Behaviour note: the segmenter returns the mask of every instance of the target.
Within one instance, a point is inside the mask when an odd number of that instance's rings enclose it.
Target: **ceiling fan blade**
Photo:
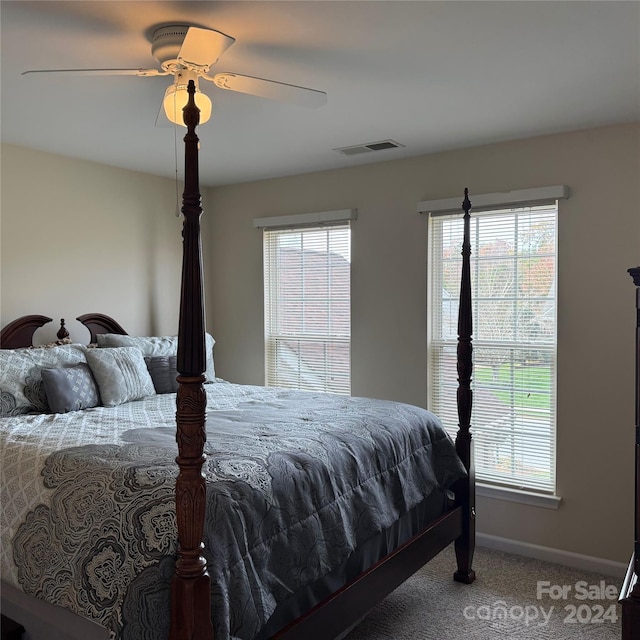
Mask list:
[[[179,52],[178,55],[178,61],[186,66],[192,65],[198,67],[203,67],[207,71],[231,45],[235,43],[235,38],[234,38],[215,30],[195,27],[189,27]]]
[[[322,91],[312,89],[265,79],[232,73],[221,73],[213,76],[213,82],[220,88],[239,92],[279,101],[287,102],[301,106],[313,108],[323,106],[327,101],[327,94]]]
[[[34,74],[61,74],[91,76],[151,76],[168,75],[168,72],[160,71],[156,69],[46,69],[42,70],[28,70],[21,73],[21,75]]]

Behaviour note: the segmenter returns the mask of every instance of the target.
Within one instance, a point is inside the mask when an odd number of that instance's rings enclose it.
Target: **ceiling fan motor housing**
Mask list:
[[[155,59],[166,69],[167,63],[177,62],[178,54],[186,36],[189,26],[185,25],[172,25],[157,29],[153,34],[151,50]]]

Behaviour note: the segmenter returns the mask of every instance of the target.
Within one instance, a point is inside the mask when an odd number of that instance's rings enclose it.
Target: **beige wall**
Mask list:
[[[54,338],[60,317],[65,319],[72,338],[82,343],[89,339],[88,331],[74,319],[83,313],[102,312],[113,316],[133,335],[176,333],[182,246],[180,235],[181,221],[175,217],[175,184],[170,180],[2,144],[1,169],[1,321],[3,325],[23,314],[43,314],[55,320],[36,332],[35,341],[46,342]]]
[[[560,184],[569,185],[572,197],[561,203],[559,224],[558,491],[563,501],[558,511],[484,498],[478,500],[478,527],[485,533],[626,563],[632,548],[633,452],[633,346],[635,321],[633,285],[625,269],[640,264],[640,126],[626,125],[507,143],[339,170],[211,189],[211,211],[204,222],[209,300],[209,329],[216,338],[216,373],[234,382],[260,384],[264,381],[261,231],[252,227],[252,218],[357,207],[359,216],[352,228],[352,393],[426,405],[426,219],[415,211],[420,200],[461,196],[464,186],[475,194]]]
[[[623,562],[631,551],[633,482],[633,344],[635,316],[632,283],[625,269],[640,264],[640,127],[628,125],[533,139],[347,169],[205,190],[203,224],[209,330],[216,336],[216,373],[236,383],[263,383],[262,234],[251,225],[254,217],[354,208],[360,212],[352,233],[352,393],[426,405],[426,219],[415,211],[418,200],[459,196],[466,185],[472,194],[567,183],[572,197],[561,205],[559,232],[558,487],[563,500],[559,511],[479,498],[478,526],[485,533]],[[5,145],[1,156],[1,324],[30,312],[66,318],[73,337],[83,342],[85,330],[72,320],[82,313],[101,311],[115,316],[133,335],[172,333],[176,331],[181,254],[180,221],[175,218],[175,185],[169,180]],[[37,332],[43,342],[54,336],[55,326]]]

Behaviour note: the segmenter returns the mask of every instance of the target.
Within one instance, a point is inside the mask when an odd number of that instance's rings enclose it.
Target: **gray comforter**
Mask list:
[[[465,474],[450,439],[432,413],[409,405],[375,400],[220,383],[207,385],[208,412],[205,474],[208,482],[207,549],[212,586],[212,613],[217,640],[254,638],[279,603],[344,562],[358,545],[367,541],[437,489],[445,490]],[[169,589],[176,549],[174,490],[176,474],[175,395],[158,396],[110,409],[98,408],[58,416],[40,415],[0,420],[2,439],[3,577],[30,594],[67,608],[104,626],[121,640],[153,640],[167,636]]]

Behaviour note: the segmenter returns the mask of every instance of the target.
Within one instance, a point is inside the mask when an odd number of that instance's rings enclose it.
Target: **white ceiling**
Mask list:
[[[72,77],[56,75],[20,75],[23,70],[49,68],[120,68],[159,67],[151,55],[149,36],[157,26],[171,22],[215,28],[237,39],[210,72],[230,71],[323,90],[328,94],[328,104],[318,109],[307,109],[219,89],[210,83],[199,83],[215,103],[212,119],[199,128],[201,184],[211,186],[380,161],[503,140],[640,120],[640,3],[636,1],[444,1],[243,1],[221,2],[169,1],[1,1],[1,129],[2,141],[168,177],[175,177],[175,131],[154,124],[165,89],[172,81],[167,77]],[[331,149],[389,139],[405,144],[405,148],[345,157]],[[180,173],[183,130],[177,136]]]

